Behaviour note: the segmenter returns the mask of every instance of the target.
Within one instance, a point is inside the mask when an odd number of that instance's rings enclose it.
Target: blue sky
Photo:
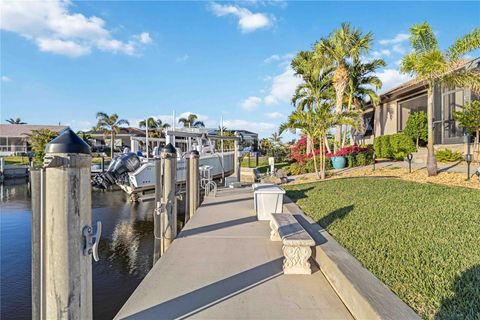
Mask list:
[[[409,48],[406,35],[411,24],[428,21],[437,34],[441,47],[445,48],[459,36],[480,25],[480,2],[290,2],[276,1],[194,2],[13,2],[1,1],[1,120],[18,117],[31,124],[67,124],[78,130],[94,126],[96,112],[117,113],[135,125],[142,117],[155,116],[170,122],[173,109],[179,115],[193,111],[212,128],[218,126],[222,115],[226,126],[231,129],[245,129],[259,132],[261,136],[269,136],[292,110],[289,100],[298,81],[289,68],[290,57],[300,50],[309,49],[316,40],[327,35],[346,20],[364,31],[373,31],[375,38],[371,56],[384,58],[389,65],[378,73],[384,83],[384,90],[399,84],[409,77],[398,72],[398,61]]]

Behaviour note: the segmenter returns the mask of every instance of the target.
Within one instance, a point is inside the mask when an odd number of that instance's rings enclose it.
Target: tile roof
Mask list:
[[[69,126],[47,125],[37,125],[23,124],[25,125],[17,124],[0,124],[0,137],[25,137],[33,131],[31,130],[50,129],[48,130],[59,132],[68,127]]]

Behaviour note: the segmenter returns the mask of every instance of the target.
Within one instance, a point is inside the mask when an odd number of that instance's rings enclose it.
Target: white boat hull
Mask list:
[[[119,186],[130,195],[140,192],[155,188],[155,165],[153,161],[150,161],[142,164],[138,169],[131,173],[129,173],[129,184],[123,184]],[[199,166],[206,165],[211,166],[211,175],[213,179],[224,177],[230,175],[234,172],[234,152],[225,152],[223,155],[219,154],[213,154],[201,155],[199,159]],[[186,159],[177,159],[177,184],[181,184],[185,183],[186,177]]]

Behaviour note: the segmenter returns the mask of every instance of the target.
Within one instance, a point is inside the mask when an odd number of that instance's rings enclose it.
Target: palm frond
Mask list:
[[[458,38],[449,48],[447,51],[447,56],[450,62],[456,61],[463,55],[470,52],[480,48],[480,28],[473,28],[473,30],[462,37]]]

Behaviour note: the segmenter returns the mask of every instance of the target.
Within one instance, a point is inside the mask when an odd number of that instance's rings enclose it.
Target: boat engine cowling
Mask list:
[[[132,152],[127,152],[129,153],[124,153],[114,158],[107,169],[107,171],[96,175],[92,178],[92,186],[97,188],[106,189],[110,186],[116,183],[124,180],[128,180],[128,173],[134,171],[140,167],[141,163],[139,158],[136,154]]]

